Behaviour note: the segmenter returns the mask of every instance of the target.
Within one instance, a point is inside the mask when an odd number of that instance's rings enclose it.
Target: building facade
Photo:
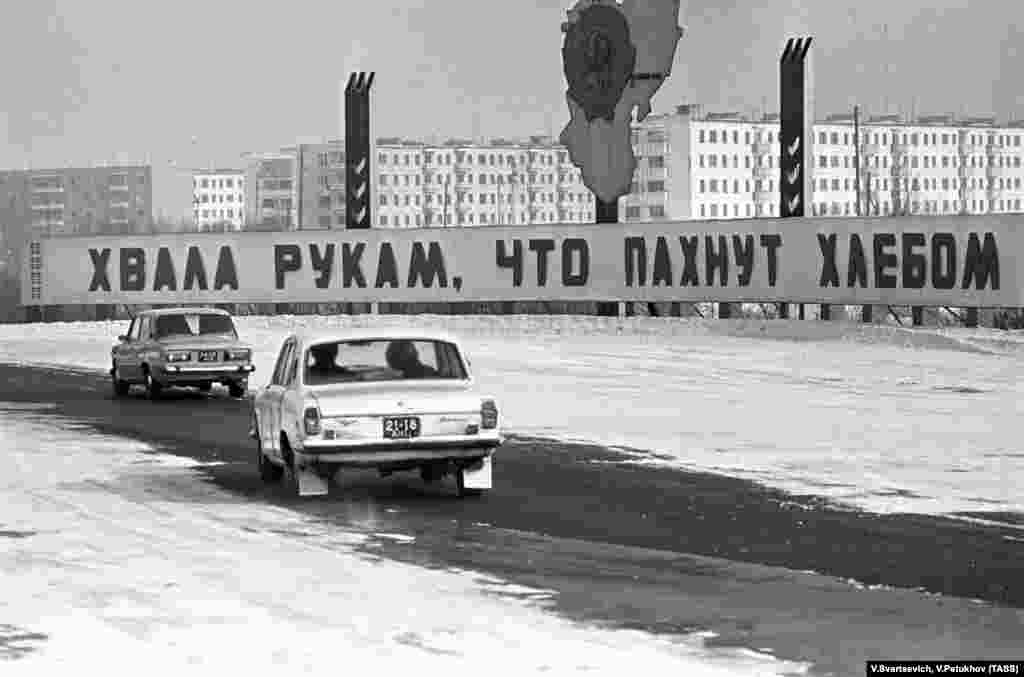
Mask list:
[[[122,234],[148,232],[152,223],[152,174],[150,166],[118,166],[113,167],[71,168],[44,170],[0,171],[0,206],[8,233],[12,229],[39,236]]]
[[[814,124],[812,212],[816,216],[1013,213],[1022,211],[1024,121],[1000,125],[992,118],[955,119],[951,116],[922,116],[909,123],[898,116],[878,116],[861,119],[856,139],[853,115],[832,115]],[[639,161],[632,191],[619,205],[624,221],[641,221],[773,217],[778,215],[779,123],[776,115],[753,120],[736,113],[705,114],[699,106],[679,106],[673,114],[652,116],[635,127],[633,145]]]
[[[153,226],[152,207],[152,174],[150,166],[112,166],[106,167],[0,171],[0,254],[7,262],[8,273],[15,274],[20,267],[20,254],[30,238],[78,235],[112,235],[150,232]]]
[[[217,169],[215,170],[193,170],[192,189],[193,216],[194,222],[200,232],[215,230],[226,231],[237,231],[243,228],[245,216],[245,206],[244,191],[245,181],[243,169]]]
[[[345,159],[343,142],[335,140],[317,144],[303,144],[285,148],[273,153],[255,153],[246,155],[244,173],[246,214],[245,227],[249,229],[284,230],[345,228]]]
[[[580,172],[569,162],[567,150],[546,137],[533,137],[527,141],[495,140],[485,143],[462,140],[433,144],[396,138],[378,138],[373,146],[370,176],[373,191],[372,222],[375,227],[456,227],[506,224],[584,222],[594,219],[593,195],[583,184]],[[346,228],[346,175],[344,146],[339,140],[321,144],[304,144],[268,154],[246,155],[245,182],[246,228],[278,230]]]
[[[376,148],[377,195],[374,222],[378,227],[460,227],[536,223],[581,223],[594,219],[593,195],[583,184],[580,172],[569,162],[567,150],[546,137],[533,137],[524,142],[495,139],[485,143],[457,139],[434,145],[396,139],[379,139]]]
[[[867,116],[860,121],[856,139],[853,115],[832,115],[813,125],[810,213],[816,216],[1013,213],[1022,211],[1024,171],[1024,121],[1000,125],[992,118],[955,119],[951,116],[923,116],[909,122],[898,116]],[[459,227],[536,223],[591,223],[595,216],[595,200],[563,146],[544,136],[522,141],[495,139],[485,142],[454,139],[437,145],[398,138],[378,138],[372,152],[371,175],[373,190],[373,227]],[[625,222],[778,217],[779,208],[779,117],[771,114],[754,119],[735,113],[705,113],[700,105],[685,105],[634,125],[632,142],[637,165],[630,193],[619,200],[619,219]],[[280,228],[345,228],[344,148],[340,142],[287,149],[247,164],[247,208],[253,221]],[[301,224],[294,206],[301,202]]]

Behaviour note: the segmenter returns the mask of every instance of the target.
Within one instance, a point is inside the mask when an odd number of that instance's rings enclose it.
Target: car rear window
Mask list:
[[[191,336],[229,334],[233,336],[238,336],[231,317],[226,315],[197,313],[189,314],[160,315],[155,318],[154,333],[156,338],[164,338],[174,336]]]
[[[306,350],[304,382],[311,386],[340,383],[430,379],[462,380],[467,378],[467,373],[457,347],[450,342],[431,340],[375,339],[376,340],[328,342],[315,345]]]

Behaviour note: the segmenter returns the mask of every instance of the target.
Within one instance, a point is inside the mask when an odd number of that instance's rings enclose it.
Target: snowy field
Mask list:
[[[360,316],[237,317],[242,336],[254,346],[257,369],[249,385],[257,389],[266,383],[285,333],[299,327],[391,326],[407,323],[449,329],[464,338],[480,382],[502,402],[506,432],[591,442],[638,451],[634,461],[724,472],[792,491],[822,495],[852,506],[881,512],[1024,511],[1024,453],[1018,422],[1024,410],[1024,337],[1019,333],[980,329],[904,329],[891,326],[792,320],[711,320],[668,318],[603,318],[572,316]],[[0,325],[0,361],[108,369],[110,347],[126,322]]]
[[[49,674],[182,675],[347,674],[357,669],[386,674],[448,674],[470,672],[573,674],[624,675],[641,665],[660,674],[707,676],[782,675],[803,667],[750,651],[705,649],[700,634],[670,641],[638,632],[597,629],[568,622],[543,609],[546,591],[530,590],[470,572],[429,570],[356,554],[353,547],[376,532],[373,514],[349,533],[307,522],[292,511],[240,499],[196,478],[187,459],[157,453],[141,443],[95,434],[46,410],[0,402],[0,447],[4,448],[5,471],[0,479],[0,581],[0,672],[6,677]],[[413,540],[405,534],[375,534],[398,540]],[[521,600],[492,594],[502,590],[517,594]]]

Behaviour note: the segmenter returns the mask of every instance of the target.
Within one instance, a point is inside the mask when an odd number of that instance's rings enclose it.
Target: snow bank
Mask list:
[[[793,491],[821,495],[869,510],[937,513],[986,510],[1024,511],[1024,496],[1018,491],[1024,470],[1017,426],[1024,397],[1021,333],[979,329],[918,329],[839,322],[568,316],[360,316],[238,317],[239,329],[255,348],[257,370],[249,385],[260,388],[268,379],[278,350],[287,332],[300,327],[352,327],[413,325],[448,329],[464,338],[482,387],[500,398],[507,432],[639,449],[638,461],[722,472]],[[0,360],[104,369],[109,366],[109,346],[126,325],[122,322],[0,326]]]
[[[88,674],[204,675],[286,673],[338,674],[362,665],[389,674],[435,674],[500,667],[511,674],[545,669],[555,675],[584,670],[597,675],[627,675],[638,663],[662,673],[705,676],[785,673],[800,667],[750,652],[705,649],[699,636],[671,640],[634,632],[589,628],[559,618],[536,606],[546,591],[514,590],[520,600],[488,594],[504,585],[499,579],[479,580],[470,573],[432,570],[361,556],[351,548],[379,525],[350,533],[308,522],[289,510],[243,500],[199,480],[186,468],[136,442],[100,435],[47,414],[43,419],[24,407],[12,412],[0,403],[0,444],[5,450],[5,471],[0,478],[4,546],[0,551],[3,588],[1,637],[5,653],[24,652],[18,660],[4,660],[3,675]]]

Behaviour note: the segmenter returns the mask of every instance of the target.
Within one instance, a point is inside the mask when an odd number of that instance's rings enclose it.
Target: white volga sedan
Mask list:
[[[428,484],[454,474],[459,496],[477,495],[491,487],[491,455],[503,442],[496,399],[477,393],[469,362],[456,339],[445,333],[428,330],[362,330],[298,333],[285,338],[269,384],[254,396],[250,435],[256,439],[260,477],[267,483],[279,482],[287,469],[295,479],[300,495],[322,495],[328,492],[328,481],[342,467],[373,467],[386,476],[396,471],[417,470]]]

